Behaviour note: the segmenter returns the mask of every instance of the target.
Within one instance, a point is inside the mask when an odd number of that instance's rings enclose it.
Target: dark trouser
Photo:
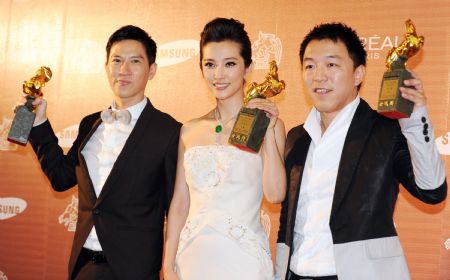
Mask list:
[[[111,268],[102,252],[97,252],[84,248],[83,247],[76,263],[72,277],[73,280],[116,280]]]
[[[297,275],[291,271],[291,275],[290,280],[338,280],[338,278],[336,275],[330,276],[315,276],[317,277],[309,276],[301,276]]]

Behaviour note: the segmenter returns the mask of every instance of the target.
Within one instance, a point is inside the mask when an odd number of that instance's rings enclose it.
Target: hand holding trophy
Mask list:
[[[405,67],[407,59],[413,56],[423,47],[425,37],[416,35],[415,27],[411,20],[406,20],[406,26],[407,32],[402,43],[397,47],[392,48],[389,52],[386,61],[387,70],[384,74],[379,99],[377,112],[385,116],[394,119],[405,118],[410,116],[414,107],[414,103],[403,98],[399,90],[401,86],[406,87],[403,82],[413,77]]]
[[[244,150],[257,153],[261,146],[270,120],[269,119],[264,111],[257,108],[253,109],[242,107],[238,115],[229,138],[228,142],[237,147]],[[278,79],[278,68],[275,61],[271,61],[269,71],[264,82],[260,84],[254,82],[248,85],[245,92],[244,101],[244,105],[247,105],[250,100],[254,98],[265,98],[274,96],[280,93],[285,87],[284,81]]]
[[[29,81],[24,81],[23,86],[23,92],[26,96],[26,103],[22,105],[16,107],[15,112],[16,114],[12,123],[11,128],[8,135],[8,141],[23,145],[27,143],[29,134],[33,125],[36,115],[34,112],[34,107],[32,104],[36,97],[43,97],[42,89],[45,85],[52,77],[52,72],[50,68],[45,66],[42,66],[37,70],[36,75],[32,77]]]

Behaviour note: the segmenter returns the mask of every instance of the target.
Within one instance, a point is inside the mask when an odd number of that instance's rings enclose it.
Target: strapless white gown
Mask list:
[[[188,218],[180,236],[176,262],[177,272],[181,280],[264,280],[272,279],[273,269],[269,246],[268,238],[261,223],[260,212],[263,194],[262,185],[262,178],[263,164],[260,155],[242,151],[232,146],[215,145],[190,147],[184,154],[184,167],[190,195],[190,206]]]

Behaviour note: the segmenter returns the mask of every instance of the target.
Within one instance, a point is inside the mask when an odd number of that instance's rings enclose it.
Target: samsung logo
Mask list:
[[[157,57],[156,61],[159,67],[164,67],[174,65],[186,61],[199,54],[199,44],[198,40],[179,40],[164,44],[158,47]]]
[[[59,145],[64,148],[70,148],[72,145],[78,134],[78,130],[79,124],[76,124],[65,128],[61,131],[57,132],[56,135],[57,136]]]
[[[11,197],[9,198],[0,198],[0,220],[3,220],[11,218],[21,213],[26,209],[27,205],[26,201],[22,199],[18,198]]]
[[[439,137],[435,140],[435,142],[441,155],[450,155],[450,145],[449,140],[450,132],[447,132],[447,133]]]

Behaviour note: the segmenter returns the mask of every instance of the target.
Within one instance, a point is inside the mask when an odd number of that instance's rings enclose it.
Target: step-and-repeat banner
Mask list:
[[[44,175],[30,146],[18,146],[5,140],[14,115],[13,109],[22,91],[22,82],[30,78],[41,64],[53,69],[53,78],[44,88],[45,97],[48,101],[48,115],[63,147],[67,151],[76,136],[79,122],[84,115],[107,108],[111,102],[111,93],[104,70],[106,41],[111,33],[121,26],[129,24],[137,25],[149,32],[158,44],[158,71],[155,78],[149,82],[146,93],[154,105],[182,122],[201,115],[210,110],[215,104],[205,85],[198,65],[199,55],[199,35],[205,23],[216,17],[232,17],[244,22],[252,41],[254,68],[247,80],[261,82],[268,70],[268,61],[275,59],[279,66],[279,75],[286,83],[286,90],[274,98],[288,129],[304,121],[312,105],[302,90],[298,50],[303,36],[315,25],[323,22],[340,21],[349,25],[357,31],[368,52],[367,75],[360,95],[376,108],[382,75],[385,70],[385,59],[389,49],[401,43],[405,30],[405,19],[412,19],[419,35],[425,36],[424,48],[408,62],[408,67],[415,71],[424,81],[431,117],[435,127],[436,141],[443,158],[450,154],[449,134],[450,56],[450,4],[449,0],[411,1],[363,0],[330,1],[326,0],[228,1],[172,0],[99,0],[95,1],[55,0],[0,0],[0,7],[0,180],[0,279],[20,280],[27,279],[64,279],[67,275],[67,264],[77,217],[77,188],[61,193],[54,192]],[[426,206],[401,189],[395,215],[395,221],[409,264],[413,279],[450,279],[450,199],[436,206]],[[270,237],[273,252],[275,246],[280,206],[263,202],[262,218]]]

